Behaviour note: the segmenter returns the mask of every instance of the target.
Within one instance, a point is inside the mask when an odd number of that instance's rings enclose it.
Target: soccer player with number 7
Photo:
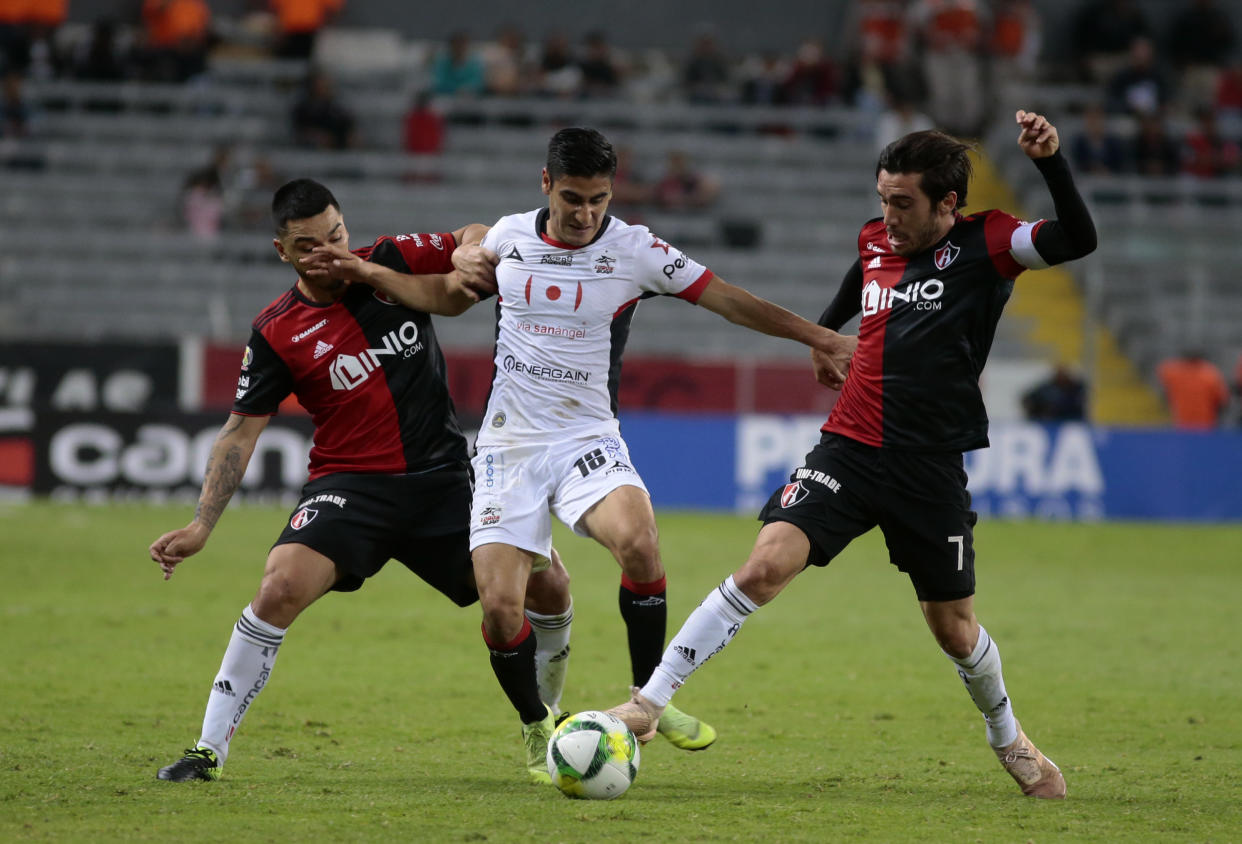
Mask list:
[[[1042,115],[1018,110],[1019,144],[1048,185],[1058,219],[1026,223],[996,209],[963,216],[971,170],[968,146],[935,130],[908,134],[883,149],[875,170],[882,216],[865,223],[858,237],[858,256],[819,323],[836,330],[861,311],[858,345],[841,396],[822,429],[822,439],[759,513],[764,524],[747,561],[703,600],[672,640],[650,681],[612,711],[642,740],[651,739],[674,694],[694,671],[730,642],[750,615],[773,599],[808,565],[825,566],[854,538],[879,525],[894,565],[910,577],[927,624],[985,719],[988,744],[1026,796],[1063,799],[1067,790],[1061,771],[1031,743],[1015,718],[1003,678],[998,647],[975,617],[973,524],[962,452],[987,446],[987,419],[978,383],[1003,307],[1020,272],[1083,257],[1096,248],[1095,226],[1059,150],[1058,132]],[[839,372],[813,350],[817,378],[835,388]]]

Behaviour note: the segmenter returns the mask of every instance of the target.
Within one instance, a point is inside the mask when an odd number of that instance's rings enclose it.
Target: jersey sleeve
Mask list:
[[[635,247],[638,269],[636,279],[641,289],[652,293],[676,296],[696,304],[704,289],[714,276],[712,271],[690,258],[683,252],[652,234],[645,231]]]
[[[990,211],[983,222],[989,255],[995,267],[1004,278],[1013,279],[1027,269],[1043,269],[1049,266],[1034,247],[1034,238],[1044,221],[1040,220],[1033,223],[1022,221],[1002,211]]]
[[[451,256],[456,247],[455,239],[451,233],[411,233],[392,236],[382,236],[371,245],[354,251],[360,257],[402,273],[416,274],[438,274],[451,272],[453,268]]]
[[[260,331],[254,328],[243,356],[233,408],[234,413],[250,416],[268,416],[276,414],[281,402],[293,391],[293,379],[292,374],[283,360],[274,350]]]

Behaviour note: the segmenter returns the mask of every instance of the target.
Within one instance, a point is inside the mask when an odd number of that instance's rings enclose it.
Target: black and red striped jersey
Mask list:
[[[266,307],[255,320],[243,359],[233,412],[246,415],[275,415],[282,400],[292,393],[311,415],[315,428],[309,468],[310,480],[335,472],[401,474],[468,459],[467,447],[448,391],[445,363],[429,314],[406,308],[368,285],[352,284],[341,299],[326,305],[307,300],[295,286]],[[353,253],[400,272],[419,274],[451,272],[451,255],[457,245],[451,233],[387,236]]]
[[[928,250],[907,258],[892,252],[882,218],[865,223],[858,238],[859,266],[862,272],[859,341],[845,385],[823,428],[869,445],[921,451],[964,451],[988,446],[988,423],[979,382],[1003,308],[1011,294],[1015,278],[1025,269],[1048,266],[1034,247],[1034,238],[1043,221],[1027,224],[1004,212],[994,210],[958,217],[948,234]]]

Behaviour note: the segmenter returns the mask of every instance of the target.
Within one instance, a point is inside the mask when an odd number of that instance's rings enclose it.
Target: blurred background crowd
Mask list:
[[[851,240],[861,222],[876,213],[871,184],[875,152],[906,131],[935,127],[978,140],[999,196],[1035,217],[1048,214],[1030,168],[1014,155],[1011,126],[1014,108],[1043,109],[1055,123],[1101,228],[1101,253],[1044,294],[1018,294],[1014,327],[998,337],[997,394],[1029,418],[1215,426],[1233,423],[1232,394],[1242,391],[1242,286],[1237,279],[1242,201],[1242,7],[1220,0],[1163,3],[1134,0],[863,0],[791,4],[782,27],[759,27],[745,3],[691,4],[681,13],[642,3],[601,18],[556,2],[539,14],[501,4],[435,13],[381,0],[127,0],[0,0],[0,223],[9,234],[0,248],[0,329],[12,336],[110,336],[194,329],[223,341],[241,339],[254,305],[281,288],[266,254],[266,203],[272,188],[291,176],[314,175],[339,189],[357,238],[422,226],[441,230],[535,206],[541,143],[558,124],[593,122],[615,139],[621,152],[615,199],[618,215],[654,226],[743,284],[813,317],[849,263]],[[737,350],[671,321],[649,352],[737,356]],[[85,286],[128,303],[114,316],[96,303],[88,331],[73,327],[72,306]],[[63,255],[69,231],[90,249],[89,270]],[[782,358],[789,350],[760,345],[750,354]],[[37,283],[46,294],[38,303],[21,293]]]

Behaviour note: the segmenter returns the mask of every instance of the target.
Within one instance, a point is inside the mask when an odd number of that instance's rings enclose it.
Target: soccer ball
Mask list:
[[[550,738],[546,757],[548,770],[554,785],[567,797],[602,800],[613,799],[622,795],[634,780],[640,761],[639,743],[633,734],[621,720],[606,712],[590,710],[573,715],[560,724]]]

